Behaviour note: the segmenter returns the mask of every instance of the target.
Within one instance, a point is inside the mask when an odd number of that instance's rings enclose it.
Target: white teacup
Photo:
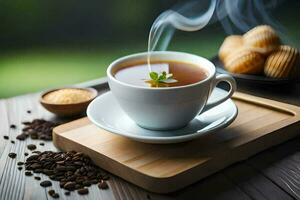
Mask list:
[[[187,53],[167,51],[159,51],[151,53],[151,61],[167,60],[171,61],[186,62],[195,64],[205,70],[208,75],[204,80],[188,85],[165,88],[166,87],[158,88],[144,87],[125,83],[118,80],[114,77],[114,73],[118,70],[119,67],[128,65],[142,61],[142,62],[147,60],[147,52],[134,54],[120,58],[110,64],[107,70],[108,81],[110,89],[122,108],[132,120],[133,120],[140,126],[147,129],[158,130],[166,130],[177,129],[185,126],[200,113],[213,107],[221,103],[230,98],[236,89],[236,85],[235,81],[231,76],[223,74],[217,76],[214,64],[202,57]],[[212,91],[220,81],[225,81],[230,85],[230,89],[227,95],[213,102],[208,103],[207,101]]]

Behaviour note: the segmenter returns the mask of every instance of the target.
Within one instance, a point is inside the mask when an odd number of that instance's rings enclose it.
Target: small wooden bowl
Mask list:
[[[72,87],[68,88],[60,88],[49,90],[43,93],[40,98],[40,102],[45,109],[59,116],[69,117],[79,115],[86,111],[86,109],[90,102],[97,97],[98,93],[96,89],[92,88],[81,88]],[[86,90],[90,92],[91,92],[92,96],[89,100],[80,102],[79,103],[61,104],[56,104],[50,103],[44,100],[44,96],[49,93],[55,91],[59,90],[62,89],[77,89]]]

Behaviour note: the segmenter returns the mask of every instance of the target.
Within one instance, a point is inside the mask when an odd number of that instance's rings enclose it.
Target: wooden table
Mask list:
[[[80,196],[74,192],[68,197],[64,195],[56,181],[52,187],[60,194],[60,199],[170,199],[259,199],[300,199],[300,137],[297,138],[263,152],[247,160],[233,165],[178,192],[166,195],[161,195],[150,193],[119,178],[112,175],[109,182],[110,190],[100,190],[95,186],[89,187],[90,195]],[[33,200],[51,199],[47,192],[49,189],[40,188],[39,182],[32,177],[26,177],[23,171],[18,171],[16,165],[17,161],[24,161],[24,152],[27,152],[26,145],[32,143],[37,145],[39,151],[50,150],[56,150],[51,142],[46,142],[45,146],[38,146],[40,141],[28,139],[25,141],[18,141],[14,138],[21,132],[21,121],[29,121],[36,118],[42,118],[50,120],[59,120],[40,106],[38,102],[39,94],[31,94],[12,98],[0,100],[0,200],[35,199]],[[296,84],[292,87],[290,86],[282,87],[276,86],[267,88],[259,87],[252,88],[244,86],[240,86],[239,90],[260,96],[295,104],[300,106],[300,84]],[[101,92],[107,91],[106,79],[101,79],[82,84],[79,86],[93,86]],[[7,156],[9,152],[14,152],[18,154],[17,159],[12,159]],[[15,144],[3,139],[3,135],[9,135],[10,139],[15,140]],[[18,129],[10,129],[10,124],[16,124]],[[48,179],[43,174],[41,179]],[[30,114],[25,111],[32,110]]]

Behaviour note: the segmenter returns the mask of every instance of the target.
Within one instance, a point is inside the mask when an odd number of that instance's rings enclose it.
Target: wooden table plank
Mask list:
[[[227,168],[223,171],[223,172],[228,179],[230,180],[241,189],[241,190],[254,199],[268,199],[279,200],[284,199],[288,200],[293,198],[283,190],[275,184],[272,182],[262,174],[257,171],[250,166],[244,163],[239,163]]]
[[[299,137],[295,139],[281,145],[272,148],[248,160],[247,163],[255,168],[259,171],[266,177],[292,196],[297,199],[300,199],[300,139]]]
[[[264,172],[260,172],[254,169],[246,163],[242,165],[243,169],[240,167],[229,167],[220,173],[228,174],[224,176],[230,180],[226,180],[229,182],[231,181],[234,186],[234,184],[253,199],[290,199],[293,197],[299,198],[297,193],[293,195],[292,193],[296,192],[291,189],[284,189],[281,185],[285,183],[279,184],[270,177],[265,174]],[[300,106],[300,84],[298,83],[294,85],[276,86],[272,87],[268,86],[261,86],[251,87],[240,84],[239,91],[246,92],[251,94],[255,94],[262,97],[267,98],[274,99],[288,103]],[[200,193],[199,190],[196,190],[192,187],[188,187],[187,190],[190,190],[192,195],[189,197],[196,196]],[[244,172],[247,177],[251,179],[248,183],[242,183],[241,181],[245,177]],[[230,171],[231,175],[239,173],[240,179],[236,176],[228,177]],[[296,182],[298,183],[294,183],[296,189],[300,186],[300,182]],[[263,156],[262,160],[269,160],[265,158],[269,156]],[[282,149],[289,149],[289,144]],[[279,161],[277,156],[274,164]],[[247,176],[250,171],[251,173],[251,177]],[[184,190],[182,191],[184,195],[185,194]],[[282,150],[278,152],[284,152]]]
[[[174,200],[197,199],[212,199],[245,200],[250,200],[251,198],[245,193],[237,187],[230,181],[221,173],[216,173],[215,175],[211,176],[200,181],[192,185],[174,193],[166,194],[157,194],[146,191],[136,186],[121,179],[115,179],[113,185],[114,194],[116,195],[116,199],[121,200],[137,200],[141,199],[162,200]]]
[[[29,138],[24,141],[19,141],[14,138],[21,133],[22,125],[21,127],[21,122],[26,121],[30,121],[37,118],[43,118],[47,120],[59,120],[51,114],[43,109],[39,104],[38,101],[39,94],[30,95],[22,96],[0,101],[0,138],[1,136],[0,145],[0,199],[3,200],[9,199],[13,200],[22,199],[51,199],[47,192],[48,190],[53,189],[60,194],[60,199],[99,199],[97,198],[106,199],[115,199],[112,190],[99,190],[97,186],[95,185],[89,188],[89,196],[81,196],[76,193],[73,193],[68,197],[63,194],[64,192],[59,186],[58,182],[52,181],[53,186],[46,189],[41,187],[38,181],[34,180],[34,177],[26,177],[24,174],[24,169],[20,172],[17,168],[17,161],[25,161],[24,152],[30,152],[26,149],[27,144],[35,144],[38,148],[36,149],[41,151],[50,150],[57,151],[57,149],[53,146],[52,142],[44,142],[46,146],[39,146],[40,140],[32,140]],[[17,153],[17,159],[12,159],[7,156],[9,152],[13,152]],[[9,135],[10,139],[16,140],[14,145],[8,140],[3,140],[3,135]],[[9,124],[17,124],[17,129],[10,129]],[[42,180],[50,180],[47,176],[39,174]],[[27,110],[32,110],[31,114],[26,113]]]
[[[215,174],[204,179],[193,185],[174,194],[173,195],[174,199],[178,199],[182,200],[187,199],[226,199],[231,200],[229,199],[243,200],[252,199],[251,197],[244,192],[232,182],[228,179],[224,175],[221,170],[221,172]]]
[[[7,112],[6,101],[4,100],[0,100],[0,122],[1,120],[0,129],[0,137],[1,135],[0,142],[0,157],[3,152],[6,145],[9,141],[7,140],[3,140],[3,136],[6,135],[8,135],[9,131],[9,124]],[[0,164],[1,166],[1,162]]]
[[[45,142],[45,147],[39,146],[39,140],[31,140],[30,138],[25,141],[18,141],[14,139],[21,131],[21,121],[30,121],[36,118],[43,118],[49,120],[59,120],[51,114],[45,111],[42,107],[37,104],[38,94],[28,95],[5,100],[2,100],[0,104],[1,122],[4,126],[1,126],[1,138],[5,134],[9,134],[10,138],[16,141],[15,146],[8,141],[1,139],[1,143],[0,172],[1,176],[0,183],[0,199],[49,199],[47,191],[52,188],[46,189],[39,187],[39,182],[34,180],[33,177],[25,177],[24,173],[17,170],[16,165],[17,161],[20,160],[25,161],[24,152],[29,152],[26,148],[27,144],[33,143],[37,145],[39,150],[56,150],[51,142]],[[112,190],[101,191],[95,187],[90,188],[90,193],[87,198],[94,199],[101,197],[101,199],[114,199],[115,195],[117,199],[144,199],[148,197],[154,199],[185,199],[185,194],[190,195],[192,190],[190,189],[180,195],[164,195],[151,194],[143,190],[138,187],[124,181],[117,177],[113,177],[111,185]],[[59,187],[58,183],[53,181],[53,187],[60,195],[61,199],[67,199]],[[234,196],[246,196],[241,191],[237,192],[236,189],[230,192],[226,191],[226,195],[228,198],[233,196],[228,194],[237,194]],[[211,181],[213,183],[225,181],[228,188],[233,185],[229,183],[223,178],[218,177],[216,181]],[[7,157],[9,152],[15,152],[19,155],[16,159],[11,159]],[[86,197],[81,197],[74,193],[69,197],[73,199],[83,199]],[[13,123],[17,125],[17,130],[7,128]],[[47,176],[41,175],[42,180],[47,180]],[[201,190],[206,191],[207,186],[203,185]],[[31,114],[25,113],[29,108],[32,112]],[[240,199],[249,199],[246,197],[244,198],[237,198]],[[225,195],[220,194],[220,198]],[[194,187],[199,188],[196,184]],[[114,191],[114,195],[112,193]]]
[[[300,179],[299,165],[300,156],[299,154],[300,138],[266,151],[242,163],[230,167],[218,173],[196,183],[178,192],[166,195],[161,195],[150,193],[117,177],[113,176],[109,182],[111,190],[99,190],[96,186],[89,188],[90,194],[86,196],[80,196],[74,192],[70,197],[65,197],[57,183],[54,183],[53,188],[60,193],[60,199],[163,199],[250,199],[270,199],[271,194],[284,199],[299,198],[299,187]],[[59,120],[43,109],[38,103],[38,98],[39,94],[32,94],[4,100],[0,100],[0,199],[52,199],[48,195],[46,189],[40,187],[38,181],[33,180],[33,177],[26,177],[16,169],[16,163],[19,159],[24,160],[23,154],[26,150],[26,144],[33,143],[37,144],[41,141],[32,141],[29,139],[23,142],[17,141],[15,145],[3,139],[3,135],[9,134],[10,138],[15,140],[15,136],[20,133],[20,122],[27,120],[31,120],[35,118],[43,118],[49,120]],[[38,146],[39,150],[56,150],[50,141],[44,147]],[[7,154],[12,151],[18,152],[18,158],[13,160],[7,157]],[[96,83],[106,83],[104,79],[85,84],[79,86],[89,86]],[[100,84],[96,88],[102,91],[107,89],[107,84]],[[17,130],[10,129],[8,125],[15,122],[18,126]],[[289,102],[289,95],[282,97],[277,93],[277,98],[285,98],[285,102]],[[291,103],[297,103],[297,92],[295,92]],[[31,114],[26,113],[26,109],[32,109]],[[48,178],[44,175],[43,180]],[[285,166],[288,162],[288,167]]]

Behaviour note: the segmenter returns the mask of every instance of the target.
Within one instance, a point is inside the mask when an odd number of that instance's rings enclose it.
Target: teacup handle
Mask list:
[[[214,79],[211,87],[212,89],[211,91],[216,87],[218,83],[223,81],[228,83],[230,85],[230,89],[225,97],[224,97],[212,102],[210,102],[206,104],[201,112],[202,113],[222,103],[231,97],[236,90],[236,83],[233,77],[229,75],[225,74],[220,74],[218,75],[217,75],[215,79]]]

